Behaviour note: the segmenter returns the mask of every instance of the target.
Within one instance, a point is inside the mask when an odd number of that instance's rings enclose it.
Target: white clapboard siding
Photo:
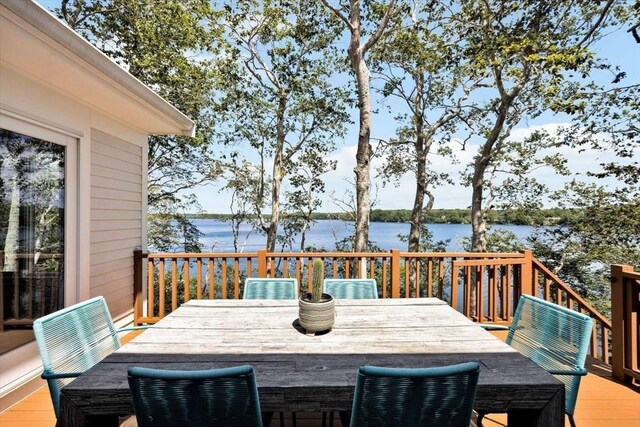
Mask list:
[[[143,173],[146,169],[142,163],[143,159],[141,147],[100,131],[92,129],[91,169],[91,296],[103,295],[107,300],[111,313],[117,318],[132,311],[133,303],[133,251],[142,245],[144,215],[143,210]]]

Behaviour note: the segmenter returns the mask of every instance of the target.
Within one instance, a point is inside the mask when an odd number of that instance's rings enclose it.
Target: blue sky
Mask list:
[[[351,125],[345,138],[337,143],[337,147],[331,158],[337,161],[338,165],[336,170],[324,176],[327,192],[323,198],[322,211],[339,211],[340,209],[332,200],[331,195],[341,199],[346,191],[352,190],[349,183],[354,181],[353,168],[355,164],[355,158],[357,135],[357,111],[351,111],[353,125]],[[626,85],[640,83],[640,46],[624,28],[611,33],[595,46],[596,53],[627,72]],[[415,188],[412,175],[403,176],[399,181],[399,188],[392,185],[383,186],[381,181],[375,178],[375,168],[381,165],[381,159],[374,159],[372,166],[372,182],[376,184],[372,190],[372,199],[376,201],[374,208],[383,209],[411,209]],[[597,169],[599,163],[611,158],[607,153],[588,151],[578,156],[569,149],[563,153],[568,157],[570,170],[575,171],[575,175],[568,177],[559,177],[548,170],[542,169],[535,174],[537,179],[553,188],[559,188],[569,179],[579,177],[588,171]],[[196,187],[195,192],[204,212],[229,213],[230,194],[220,190],[221,184]],[[434,189],[435,200],[434,208],[468,208],[470,201],[470,189],[457,185],[442,185]],[[553,115],[546,113],[528,122],[520,123],[512,133],[514,140],[521,140],[535,129],[545,129],[551,132],[560,125],[568,121],[567,117]],[[387,140],[394,135],[395,125],[392,117],[378,104],[379,98],[372,92],[373,108],[381,112],[372,116],[372,137]],[[433,168],[441,172],[451,172],[455,181],[463,164],[470,162],[477,150],[477,142],[470,141],[465,151],[461,151],[458,144],[451,145],[459,158],[460,164],[453,165],[450,160],[434,158]],[[44,6],[50,9],[59,6],[59,0],[37,0]],[[609,79],[610,75],[603,73],[602,78]]]

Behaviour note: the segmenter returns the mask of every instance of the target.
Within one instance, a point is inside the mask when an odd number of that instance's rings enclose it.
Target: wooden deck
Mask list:
[[[583,380],[580,388],[575,417],[577,427],[640,427],[640,390],[631,388],[612,380],[610,367],[592,359],[587,366],[589,373]],[[0,427],[52,427],[56,424],[52,406],[47,388],[43,387],[7,410],[0,414]],[[321,426],[321,414],[297,414],[298,427]],[[485,418],[484,427],[504,427],[506,423],[506,416],[497,414],[493,415],[489,414]],[[275,415],[272,425],[277,426],[279,418]],[[287,417],[286,426],[291,425]],[[336,422],[336,427],[341,424]],[[567,420],[566,426],[570,426]]]

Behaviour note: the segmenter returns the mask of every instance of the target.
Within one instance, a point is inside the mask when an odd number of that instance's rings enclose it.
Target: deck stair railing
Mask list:
[[[611,265],[612,285],[612,312],[613,340],[612,373],[614,377],[624,382],[640,386],[640,290],[640,272],[635,272],[631,266],[621,265]]]
[[[155,323],[188,299],[236,299],[241,297],[245,277],[295,277],[303,290],[310,288],[314,259],[324,260],[324,275],[328,278],[372,278],[377,281],[380,298],[438,297],[448,302],[452,307],[477,322],[510,323],[520,293],[531,294],[590,315],[596,322],[592,338],[591,355],[608,363],[610,359],[611,323],[527,251],[516,253],[482,253],[448,252],[412,253],[394,249],[388,252],[371,253],[317,252],[283,253],[261,250],[250,253],[151,253],[135,252],[134,303],[134,319],[136,324]]]

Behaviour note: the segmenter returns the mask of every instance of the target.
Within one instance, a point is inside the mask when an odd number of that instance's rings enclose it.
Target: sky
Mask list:
[[[322,197],[323,202],[320,211],[327,212],[337,212],[342,209],[332,199],[344,199],[346,192],[353,191],[355,158],[358,127],[358,112],[354,109],[350,111],[352,122],[344,139],[336,142],[336,149],[330,157],[337,162],[337,169],[323,176],[327,191]],[[626,85],[640,83],[640,46],[624,28],[611,33],[606,38],[595,45],[596,53],[627,72]],[[382,159],[374,158],[372,164],[372,180],[371,199],[375,200],[374,209],[412,209],[415,186],[413,175],[407,174],[399,179],[396,186],[392,184],[383,185],[381,180],[375,177],[375,170],[382,165]],[[564,183],[573,178],[581,178],[588,170],[598,170],[598,165],[612,156],[608,153],[589,151],[579,154],[567,149],[563,152],[568,160],[568,168],[576,173],[568,177],[559,177],[549,169],[540,169],[535,174],[536,179],[554,189],[560,189]],[[221,190],[222,183],[196,187],[194,190],[203,212],[218,213],[230,213],[231,194]],[[468,208],[470,204],[471,190],[460,185],[443,184],[433,188],[435,209]],[[560,126],[568,122],[568,118],[546,113],[533,120],[519,124],[512,132],[512,139],[520,141],[535,130],[543,129],[552,133]],[[463,152],[460,145],[454,143],[450,146],[461,164],[454,164],[448,159],[433,157],[433,169],[439,172],[451,172],[455,181],[461,169],[460,165],[469,163],[477,151],[478,142],[470,140]],[[395,127],[394,118],[378,105],[376,96],[372,91],[372,109],[381,112],[372,116],[372,124],[371,135],[373,139],[387,140],[394,136]],[[44,6],[50,9],[59,6],[59,0],[37,0]]]

